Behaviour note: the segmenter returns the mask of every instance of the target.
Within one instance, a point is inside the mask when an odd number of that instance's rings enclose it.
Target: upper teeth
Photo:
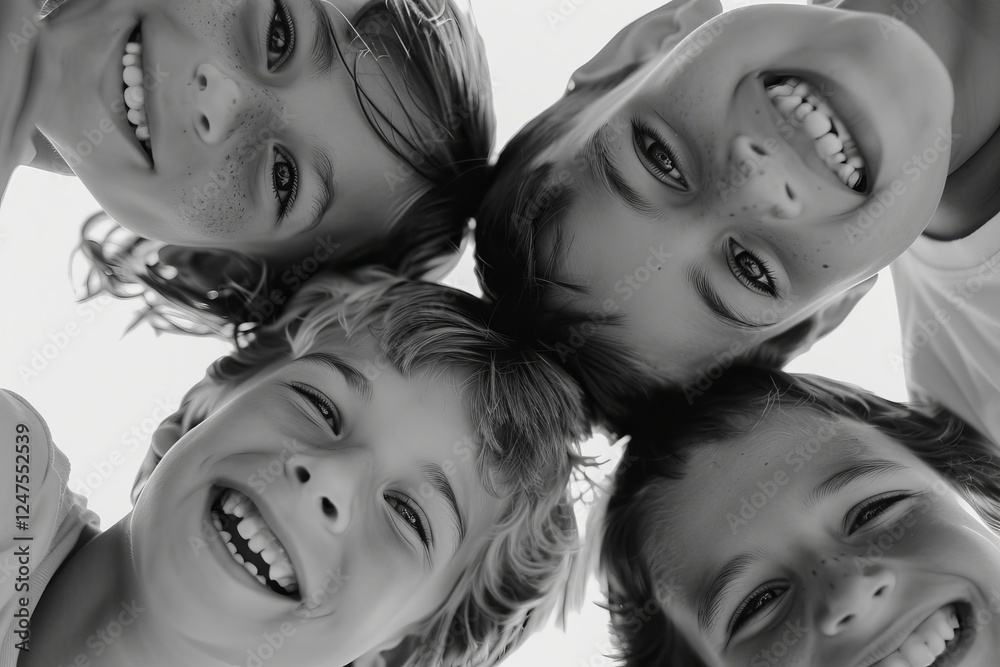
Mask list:
[[[845,185],[859,192],[864,192],[867,186],[867,171],[865,162],[847,128],[822,97],[810,84],[795,77],[786,77],[766,87],[767,94],[778,111],[793,127],[802,127],[813,140],[817,154]]]
[[[290,560],[284,547],[265,522],[258,508],[247,496],[237,491],[230,489],[223,493],[219,503],[223,514],[212,511],[212,519],[234,559],[265,586],[272,588],[274,583],[287,593],[295,593],[299,588]],[[235,540],[234,533],[243,539]]]
[[[123,70],[122,78],[125,85],[124,98],[128,111],[128,121],[135,126],[135,133],[137,138],[149,152],[151,152],[150,133],[145,108],[145,90],[143,86],[143,78],[142,43],[130,41],[126,44],[125,53],[122,58]]]
[[[954,605],[949,605],[937,611],[917,627],[895,652],[876,663],[871,667],[930,667],[938,657],[945,652],[946,644],[955,638],[960,625]]]

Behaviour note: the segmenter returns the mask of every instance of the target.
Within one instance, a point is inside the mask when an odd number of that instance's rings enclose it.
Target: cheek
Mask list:
[[[192,229],[214,238],[230,238],[237,234],[256,231],[262,214],[254,208],[247,194],[247,171],[249,167],[239,155],[229,154],[217,168],[195,173],[183,186],[175,187],[171,194],[171,201],[166,204],[176,211],[177,218]]]

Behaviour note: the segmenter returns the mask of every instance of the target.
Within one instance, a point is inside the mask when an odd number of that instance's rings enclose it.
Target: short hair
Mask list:
[[[405,664],[422,667],[494,664],[545,622],[561,601],[578,545],[578,531],[569,492],[570,475],[581,461],[576,443],[590,432],[582,406],[582,392],[556,363],[490,328],[491,306],[465,292],[437,284],[403,280],[371,268],[360,278],[317,276],[310,280],[289,304],[279,321],[258,330],[248,345],[213,363],[203,380],[188,392],[175,419],[185,433],[229,401],[239,387],[276,363],[302,357],[323,343],[348,345],[370,336],[382,363],[406,377],[422,372],[455,372],[461,374],[462,402],[474,425],[479,479],[502,504],[500,521],[439,611],[408,631],[414,651]]]
[[[468,234],[470,220],[486,185],[487,165],[495,134],[491,81],[483,42],[470,13],[459,9],[455,0],[372,0],[352,19],[354,40],[338,52],[354,82],[358,100],[368,122],[387,147],[420,178],[402,186],[390,232],[329,269],[347,271],[365,265],[382,265],[409,277],[421,277],[458,252]],[[292,290],[278,279],[292,264],[223,249],[167,245],[132,233],[109,220],[106,214],[98,214],[84,224],[78,252],[90,263],[85,299],[104,292],[120,298],[142,298],[145,304],[140,320],[149,321],[156,329],[199,335],[238,336],[274,319]],[[392,87],[393,100],[412,98],[417,104],[414,113],[402,114],[375,106],[356,70],[358,61],[372,56]]]
[[[709,444],[738,439],[768,413],[790,407],[809,409],[819,416],[845,419],[869,425],[906,448],[941,475],[968,502],[994,531],[1000,532],[1000,461],[993,442],[940,406],[896,403],[847,384],[816,376],[795,375],[773,370],[740,368],[726,374],[690,407],[675,395],[664,394],[636,412],[623,464],[616,471],[606,514],[600,564],[609,582],[609,599],[619,612],[611,621],[623,664],[629,667],[652,664],[689,664],[651,661],[649,656],[667,656],[678,647],[672,643],[682,637],[663,633],[656,620],[638,627],[625,622],[652,599],[660,602],[670,556],[649,552],[663,542],[657,538],[669,522],[664,512],[655,510],[666,486],[686,475],[686,464],[692,451]],[[666,617],[661,610],[658,622],[664,624]]]
[[[502,151],[492,171],[491,182],[476,217],[477,274],[486,297],[507,304],[508,320],[532,327],[521,334],[534,337],[559,353],[565,365],[586,391],[604,425],[616,430],[634,402],[645,400],[651,391],[675,382],[664,371],[645,361],[637,351],[629,348],[622,335],[622,318],[601,308],[585,308],[577,297],[586,293],[586,288],[557,278],[565,213],[577,195],[571,175],[557,173],[554,163],[543,160],[543,153],[567,132],[582,111],[626,81],[639,69],[634,64],[587,85],[577,86],[521,129]],[[759,345],[746,356],[745,363],[778,367],[788,361],[813,329],[811,319]],[[553,252],[543,255],[536,240],[543,236],[553,239]]]

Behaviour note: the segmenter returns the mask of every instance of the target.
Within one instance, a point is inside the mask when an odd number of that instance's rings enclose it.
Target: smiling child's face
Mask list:
[[[1000,540],[965,500],[935,472],[903,446],[866,424],[820,417],[810,409],[795,406],[779,415],[777,408],[739,442],[717,443],[694,450],[682,480],[670,482],[662,500],[681,510],[669,519],[669,541],[661,540],[663,562],[671,562],[668,581],[659,582],[673,609],[699,630],[726,665],[768,664],[854,667],[927,665],[945,649],[964,667],[992,666],[1000,649],[1000,590]],[[955,617],[961,619],[961,641],[951,639]]]
[[[227,664],[242,664],[248,646],[258,646],[266,633],[285,633],[285,646],[274,654],[280,665],[343,665],[372,650],[388,648],[416,623],[432,615],[446,599],[461,573],[471,564],[498,517],[501,503],[487,494],[476,470],[478,448],[458,390],[462,379],[445,372],[419,373],[408,379],[378,364],[369,341],[350,347],[324,345],[306,357],[274,369],[181,439],[162,461],[137,502],[131,525],[136,576],[174,632]]]
[[[636,74],[580,112],[568,133],[539,157],[567,177],[576,196],[554,224],[560,234],[543,232],[540,253],[555,255],[556,278],[584,285],[588,294],[555,297],[583,301],[587,310],[623,316],[624,339],[653,364],[685,382],[691,369],[739,341],[757,341],[785,331],[848,288],[875,274],[916,240],[934,211],[948,171],[953,93],[947,73],[937,56],[916,33],[879,15],[807,6],[761,5],[726,13],[699,27],[684,42],[647,62]],[[794,114],[816,113],[802,122]]]
[[[354,84],[336,51],[331,33],[344,50],[354,38],[349,22],[366,3],[362,0],[225,0],[221,1],[74,0],[53,16],[38,51],[61,74],[55,96],[38,125],[110,215],[140,235],[177,244],[227,248],[288,259],[313,252],[318,237],[353,248],[378,238],[392,219],[397,199],[384,193],[387,174],[409,175],[365,119]],[[142,51],[130,66],[142,75],[145,100],[141,111],[133,111],[132,120],[148,128],[152,158],[145,152],[127,115],[124,80],[127,43],[138,28]],[[358,60],[358,75],[372,103],[404,115],[372,57]],[[417,189],[416,176],[409,176],[399,188]],[[355,63],[353,50],[346,59]]]

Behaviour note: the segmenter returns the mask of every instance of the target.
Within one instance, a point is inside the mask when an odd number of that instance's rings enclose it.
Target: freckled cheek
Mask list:
[[[212,238],[249,238],[262,232],[263,212],[253,207],[246,187],[247,177],[241,161],[233,159],[214,169],[195,173],[183,187],[174,188],[169,204],[177,213],[178,219],[193,231]]]

